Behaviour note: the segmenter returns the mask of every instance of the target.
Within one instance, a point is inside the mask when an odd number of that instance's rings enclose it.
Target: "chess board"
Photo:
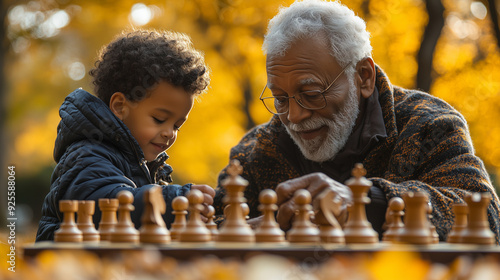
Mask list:
[[[185,197],[176,197],[172,202],[174,221],[168,230],[161,215],[165,212],[165,203],[160,187],[156,186],[145,192],[144,199],[145,205],[141,227],[137,230],[131,220],[133,196],[129,191],[121,191],[115,199],[99,199],[99,207],[103,215],[97,230],[91,217],[95,209],[95,201],[60,201],[60,209],[64,216],[61,226],[55,233],[55,241],[40,242],[24,246],[23,253],[25,258],[32,258],[45,251],[82,251],[91,252],[101,257],[115,256],[128,252],[140,252],[155,251],[166,257],[187,261],[197,257],[214,256],[222,259],[233,258],[244,260],[252,256],[263,254],[276,255],[304,263],[320,263],[336,256],[358,254],[368,256],[381,252],[412,252],[433,263],[450,263],[460,256],[478,257],[491,256],[500,259],[500,248],[495,241],[494,233],[489,229],[486,216],[486,209],[492,197],[487,194],[475,194],[466,198],[467,205],[457,205],[455,210],[456,222],[449,235],[449,242],[439,242],[435,228],[429,221],[428,199],[424,193],[410,193],[389,202],[386,220],[391,220],[382,238],[373,230],[365,215],[366,194],[370,186],[361,165],[354,170],[354,177],[346,183],[353,193],[353,200],[346,223],[341,227],[334,215],[337,202],[335,192],[326,190],[316,198],[317,203],[313,207],[310,193],[306,190],[297,190],[293,197],[296,207],[296,215],[290,230],[284,233],[275,221],[276,195],[273,190],[265,190],[259,195],[260,209],[263,213],[263,219],[256,229],[252,229],[245,219],[248,209],[244,207],[243,192],[247,182],[239,176],[240,171],[236,163],[229,170],[230,176],[221,183],[228,191],[224,200],[227,205],[224,222],[218,228],[209,217],[209,223],[202,222],[201,216],[203,196],[199,190],[193,190]],[[315,224],[311,222],[311,216],[314,212]],[[75,224],[75,212],[79,218]],[[189,211],[189,220],[185,217]]]
[[[371,255],[378,252],[400,251],[417,253],[423,259],[435,263],[449,264],[461,256],[468,256],[474,259],[487,256],[492,256],[500,259],[500,246],[484,246],[461,244],[454,244],[442,242],[438,244],[424,245],[393,244],[389,243],[339,245],[331,244],[296,244],[284,243],[279,245],[271,243],[222,243],[210,242],[206,243],[172,242],[170,244],[162,245],[100,242],[96,243],[89,242],[79,243],[59,243],[47,241],[26,245],[23,249],[24,258],[30,259],[47,250],[60,251],[84,251],[91,252],[100,257],[111,257],[119,255],[125,252],[142,251],[157,251],[166,257],[171,257],[181,261],[189,261],[196,258],[214,256],[223,259],[233,259],[244,260],[259,254],[269,254],[288,258],[298,262],[304,262],[321,263],[333,257],[344,255]]]

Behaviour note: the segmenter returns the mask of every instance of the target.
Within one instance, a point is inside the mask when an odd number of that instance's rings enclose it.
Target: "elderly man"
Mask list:
[[[260,98],[268,110],[274,115],[270,121],[249,131],[231,151],[230,158],[239,160],[243,167],[243,177],[250,182],[245,192],[250,209],[251,224],[259,222],[258,195],[263,189],[275,189],[279,197],[277,219],[282,229],[289,230],[293,216],[293,193],[300,188],[309,190],[313,198],[327,187],[333,188],[345,201],[340,223],[345,219],[346,206],[352,199],[351,191],[343,184],[350,176],[355,163],[361,162],[367,170],[367,177],[373,184],[369,192],[371,202],[367,207],[367,215],[375,230],[381,234],[388,200],[409,191],[422,191],[428,194],[433,211],[432,220],[442,241],[453,225],[452,204],[463,201],[465,196],[473,192],[490,192],[493,198],[488,210],[488,219],[498,241],[499,229],[499,200],[481,160],[475,156],[466,121],[462,115],[445,102],[426,93],[393,86],[384,72],[371,59],[371,47],[365,22],[346,7],[336,2],[310,1],[297,2],[282,10],[270,21],[263,47],[266,53],[267,84]],[[215,201],[218,213],[222,213],[224,191],[219,185]],[[227,176],[225,168],[220,174],[219,182]]]

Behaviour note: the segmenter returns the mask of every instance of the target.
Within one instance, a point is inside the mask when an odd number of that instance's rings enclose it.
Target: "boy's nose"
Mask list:
[[[166,130],[164,130],[161,132],[161,136],[166,139],[172,139],[174,136],[174,131],[170,129]]]

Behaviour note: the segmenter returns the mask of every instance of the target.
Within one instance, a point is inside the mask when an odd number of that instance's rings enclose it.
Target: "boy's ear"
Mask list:
[[[358,79],[361,96],[365,98],[369,98],[372,94],[374,90],[375,86],[376,74],[374,63],[372,58],[368,57],[363,59],[358,63],[356,67],[356,71],[358,75]]]
[[[123,93],[119,92],[116,92],[111,96],[109,106],[112,112],[121,120],[122,120],[128,115],[129,109],[128,105],[128,101]]]

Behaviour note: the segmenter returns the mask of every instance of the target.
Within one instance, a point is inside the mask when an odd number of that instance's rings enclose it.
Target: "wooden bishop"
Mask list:
[[[223,199],[223,203],[229,204],[229,210],[226,215],[225,220],[221,226],[217,240],[219,242],[240,242],[251,243],[255,242],[255,235],[251,228],[245,220],[243,211],[241,204],[247,202],[243,195],[244,191],[248,184],[248,182],[239,175],[242,173],[242,168],[238,160],[232,160],[227,170],[229,175],[229,177],[223,180],[220,184],[226,189],[226,195]]]
[[[366,214],[365,204],[370,203],[370,198],[367,197],[367,193],[372,185],[372,183],[364,177],[366,175],[366,171],[361,163],[357,163],[352,171],[353,178],[346,181],[346,185],[351,189],[353,196],[353,205],[350,207],[349,216],[344,228],[345,241],[349,244],[352,243],[378,243],[379,241],[377,232],[373,228],[371,224],[367,219]]]

